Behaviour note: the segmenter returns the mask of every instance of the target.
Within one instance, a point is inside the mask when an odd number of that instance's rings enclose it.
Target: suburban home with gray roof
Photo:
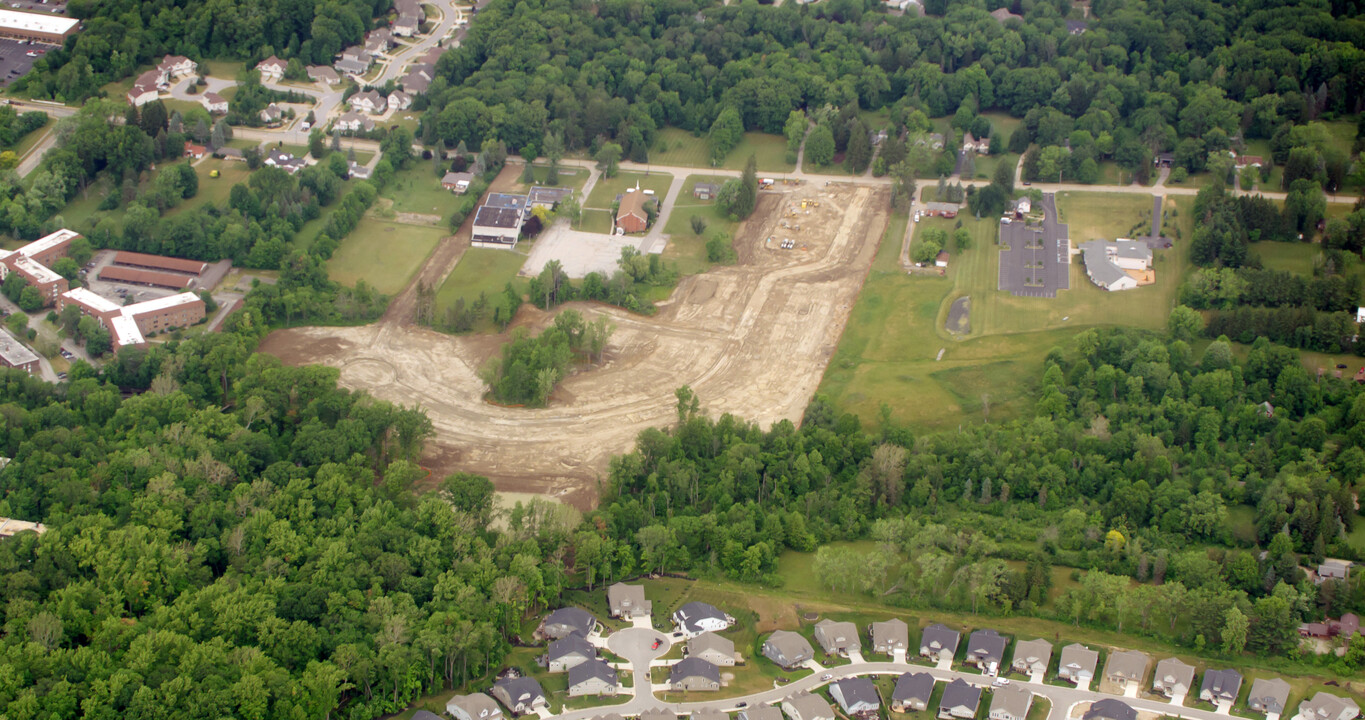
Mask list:
[[[1176,658],[1167,658],[1157,663],[1153,677],[1153,690],[1169,698],[1178,696],[1187,695],[1193,684],[1195,672],[1194,667]]]
[[[779,630],[773,632],[764,643],[762,649],[763,655],[775,663],[785,668],[791,668],[799,666],[810,660],[814,657],[813,649],[805,637],[795,632]]]
[[[781,704],[782,709],[790,720],[835,720],[835,714],[833,708],[821,696],[805,693],[784,700]]]
[[[547,702],[546,696],[540,685],[534,678],[525,677],[499,679],[490,690],[491,694],[497,699],[514,715],[520,715],[534,712],[536,708],[545,706]]]
[[[979,704],[982,692],[981,688],[970,684],[959,678],[946,685],[940,701],[938,716],[941,720],[956,718],[960,720],[967,720],[975,717]]]
[[[734,618],[714,606],[704,602],[692,601],[681,606],[672,614],[672,619],[679,631],[689,638],[707,632],[719,632],[728,628],[734,623]]]
[[[1049,664],[1053,648],[1050,642],[1040,639],[1021,641],[1017,643],[1011,667],[1014,671],[1028,675],[1045,672]]]
[[[737,720],[783,720],[782,711],[777,707],[769,705],[759,705],[740,710],[737,715]]]
[[[1359,707],[1355,701],[1319,691],[1311,700],[1304,701],[1299,707],[1299,711],[1304,720],[1352,720],[1360,714]]]
[[[616,695],[618,686],[617,671],[605,662],[599,659],[574,665],[568,672],[568,692],[571,697],[591,695]]]
[[[468,695],[456,695],[449,700],[446,707],[448,713],[458,720],[503,720],[502,710],[491,697],[483,693],[475,693]]]
[[[550,613],[541,624],[536,634],[541,637],[557,639],[573,634],[585,637],[593,632],[596,628],[598,623],[592,615],[586,611],[575,607],[568,607],[558,609]]]
[[[880,706],[880,698],[873,681],[865,677],[853,677],[839,680],[831,684],[829,690],[830,694],[845,714],[856,717],[877,717]]]
[[[1080,644],[1074,643],[1063,648],[1059,661],[1058,678],[1078,684],[1086,683],[1093,679],[1098,660],[1098,652]]]
[[[601,716],[596,717],[594,720],[626,720],[623,716],[618,713],[611,712]]]
[[[586,662],[597,659],[598,655],[595,647],[588,643],[584,637],[576,634],[570,634],[549,644],[547,652],[545,665],[550,672],[555,673],[566,672],[577,665]]]
[[[1117,699],[1105,699],[1094,702],[1091,706],[1082,716],[1082,720],[1137,720],[1137,711],[1127,704]]]
[[[935,684],[934,678],[927,673],[905,673],[898,677],[892,693],[891,706],[895,712],[921,712],[927,709],[927,704],[930,700]]]
[[[690,720],[730,720],[728,714],[720,710],[712,708],[704,708],[693,712],[690,716]]]
[[[1290,685],[1285,681],[1278,678],[1266,679],[1260,678],[1253,681],[1247,700],[1248,708],[1256,712],[1281,714],[1285,711],[1290,691]]]
[[[696,657],[687,657],[674,664],[671,668],[669,679],[670,689],[680,691],[716,691],[720,689],[720,672],[717,666],[703,659]]]
[[[1150,659],[1146,654],[1135,651],[1116,651],[1110,654],[1105,669],[1105,678],[1123,688],[1130,682],[1140,683],[1145,675],[1150,663]]]
[[[997,672],[1004,656],[1008,641],[1005,637],[990,629],[981,629],[973,632],[969,637],[966,659],[967,663],[975,666],[989,674]]]
[[[736,659],[733,641],[723,637],[713,632],[706,632],[689,639],[686,646],[687,657],[697,657],[718,666],[734,666]]]
[[[1223,703],[1231,704],[1236,701],[1242,681],[1242,675],[1234,670],[1229,669],[1225,670],[1205,670],[1199,696],[1201,700],[1216,704]]]
[[[1012,684],[999,687],[994,690],[989,712],[989,720],[1025,720],[1031,706],[1033,696],[1030,691],[1017,684]]]
[[[824,619],[814,626],[814,637],[826,654],[843,656],[847,656],[850,652],[858,652],[862,649],[856,625],[851,622],[839,622],[828,619]]]
[[[869,629],[872,645],[872,652],[890,655],[896,650],[908,651],[908,627],[906,623],[898,618],[882,622],[874,622],[870,624]]]
[[[607,592],[610,616],[616,618],[630,618],[648,616],[652,608],[652,603],[646,599],[644,587],[640,585],[629,585],[622,583],[616,583],[608,588]]]
[[[960,633],[941,624],[934,624],[923,629],[919,655],[938,661],[943,658],[950,658],[954,656],[960,639]]]
[[[671,710],[664,708],[657,708],[644,711],[639,715],[639,720],[678,720],[678,715]]]

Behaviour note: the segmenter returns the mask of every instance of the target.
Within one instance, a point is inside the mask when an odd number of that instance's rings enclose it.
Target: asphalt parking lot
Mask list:
[[[3,6],[16,10],[56,14],[65,14],[65,2],[57,2],[53,0],[46,2],[39,0],[3,0]]]
[[[30,43],[22,44],[16,40],[5,38],[0,38],[0,87],[7,87],[11,82],[27,73],[32,67],[33,63],[44,53],[50,50],[50,46]],[[37,53],[38,57],[27,57],[29,52]]]

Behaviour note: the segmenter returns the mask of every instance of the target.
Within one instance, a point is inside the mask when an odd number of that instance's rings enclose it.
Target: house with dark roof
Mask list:
[[[814,626],[814,637],[827,655],[847,656],[852,652],[860,652],[861,645],[856,625],[852,622],[842,621],[835,621],[825,618]]]
[[[785,668],[792,668],[800,666],[814,657],[813,649],[804,636],[794,632],[782,630],[773,632],[764,642],[762,649],[762,654],[775,663]]]
[[[598,696],[605,695],[615,695],[618,687],[617,671],[600,659],[581,663],[570,668],[568,674],[568,692],[570,697],[574,697],[590,695]]]
[[[1092,703],[1090,707],[1082,716],[1082,720],[1137,720],[1137,712],[1129,705],[1117,699],[1107,698]]]
[[[572,634],[576,634],[585,638],[595,630],[598,624],[594,617],[586,611],[575,607],[564,607],[551,612],[544,620],[538,629],[536,634],[541,637],[560,639]]]
[[[707,182],[698,182],[694,184],[693,192],[694,198],[704,200],[710,200],[715,198],[719,190],[719,184]]]
[[[1069,35],[1080,35],[1085,33],[1088,29],[1088,24],[1083,20],[1066,20],[1065,22]]]
[[[698,657],[718,666],[733,666],[736,662],[734,642],[713,632],[705,632],[688,639],[686,647],[686,656],[691,657]]]
[[[734,618],[714,606],[707,603],[696,601],[691,601],[681,606],[673,613],[672,618],[679,632],[683,633],[685,637],[693,637],[702,633],[723,631],[733,624]]]
[[[1006,638],[995,631],[990,629],[982,629],[973,632],[969,637],[965,661],[990,675],[997,672],[1003,659],[1008,642]]]
[[[934,678],[927,673],[906,673],[899,676],[893,689],[891,701],[892,710],[900,713],[925,711],[930,700],[935,684]]]
[[[829,690],[831,696],[846,715],[861,718],[877,718],[880,707],[880,698],[873,682],[865,676],[841,679],[831,684]]]
[[[975,717],[979,706],[982,689],[959,678],[946,685],[942,695],[937,715],[940,720],[969,720]]]
[[[547,704],[547,698],[539,683],[533,678],[529,677],[502,678],[495,683],[490,692],[498,700],[514,715],[520,715],[530,713]]]
[[[576,634],[570,634],[550,643],[547,650],[545,665],[550,672],[555,673],[566,672],[576,665],[598,659],[597,649],[585,640],[583,636]]]
[[[955,655],[960,638],[960,633],[941,624],[934,624],[923,629],[919,655],[938,661],[944,658],[951,658]]]
[[[720,671],[717,666],[699,657],[689,656],[675,663],[670,669],[669,684],[671,689],[679,691],[716,691],[720,689]]]
[[[1225,670],[1205,670],[1199,696],[1201,700],[1217,704],[1230,704],[1236,701],[1242,681],[1242,675],[1234,670],[1229,669]]]

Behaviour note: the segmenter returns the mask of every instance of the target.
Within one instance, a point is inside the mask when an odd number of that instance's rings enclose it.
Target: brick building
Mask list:
[[[34,352],[14,338],[7,330],[0,328],[0,364],[6,367],[19,369],[27,372],[31,375],[39,371],[39,358]]]

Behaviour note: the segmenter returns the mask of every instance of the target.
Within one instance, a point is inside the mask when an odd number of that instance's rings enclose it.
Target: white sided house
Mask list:
[[[262,82],[278,82],[283,78],[287,65],[284,61],[273,55],[257,64],[256,69],[261,73]]]
[[[683,633],[684,637],[691,638],[706,632],[720,632],[730,627],[734,622],[734,618],[715,607],[704,602],[692,601],[683,605],[673,613],[672,618],[679,632]]]

